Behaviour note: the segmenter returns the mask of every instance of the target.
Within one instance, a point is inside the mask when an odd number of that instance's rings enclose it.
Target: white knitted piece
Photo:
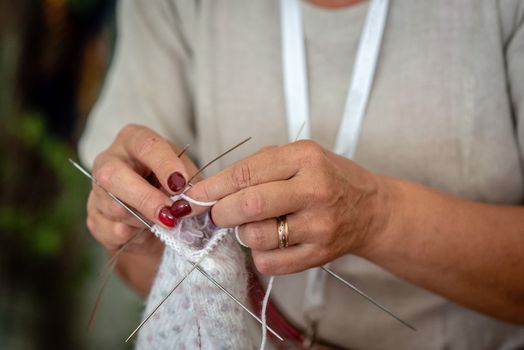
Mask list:
[[[188,277],[157,311],[139,332],[136,350],[154,349],[255,349],[246,326],[246,315],[238,305],[199,272],[195,270]],[[148,299],[144,315],[148,314],[174,286],[177,281],[193,266],[185,260],[195,262],[205,254],[209,254],[200,265],[203,269],[242,302],[246,304],[248,275],[246,268],[244,255],[236,243],[231,229],[219,229],[212,224],[207,215],[197,217],[181,219],[176,227],[170,231],[156,225],[153,231],[166,245],[161,264]]]

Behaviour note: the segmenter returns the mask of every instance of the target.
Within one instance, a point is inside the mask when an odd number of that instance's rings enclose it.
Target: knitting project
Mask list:
[[[155,313],[139,332],[136,346],[136,350],[157,349],[256,349],[248,333],[246,315],[235,302],[197,271],[193,271],[174,293]],[[248,276],[244,255],[235,241],[233,229],[216,228],[207,214],[195,217],[181,219],[176,227],[169,230],[155,224],[153,231],[166,245],[160,266],[147,301],[144,315],[148,314],[168,293],[182,276],[191,269],[193,263],[206,256],[200,265],[203,269],[243,303],[247,301],[247,286]]]

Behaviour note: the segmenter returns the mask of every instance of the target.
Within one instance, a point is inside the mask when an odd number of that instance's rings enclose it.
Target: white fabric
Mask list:
[[[136,346],[137,350],[156,349],[255,349],[254,345],[249,335],[246,323],[246,313],[231,299],[198,271],[193,271],[140,330]],[[233,237],[231,229],[220,229],[213,226],[206,214],[191,218],[181,219],[176,227],[169,230],[159,226],[154,226],[154,233],[167,245],[145,309],[145,316],[150,312],[192,266],[186,261],[195,262],[206,256],[200,266],[243,303],[247,303],[247,287],[248,275],[246,269],[244,256]]]

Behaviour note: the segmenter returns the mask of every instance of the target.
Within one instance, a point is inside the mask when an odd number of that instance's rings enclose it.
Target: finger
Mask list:
[[[117,222],[121,222],[134,227],[142,227],[143,225],[133,216],[120,204],[113,199],[103,190],[98,186],[94,185],[91,192],[90,197],[93,201],[93,205],[95,206],[97,211],[103,215],[109,220]]]
[[[125,251],[129,252],[147,254],[163,250],[163,244],[158,238],[147,229],[142,232],[143,228],[138,228],[121,223],[110,221],[101,214],[88,217],[88,227],[94,238],[110,251],[116,251],[125,245]]]
[[[167,227],[173,227],[176,223],[176,219],[171,215],[172,213],[170,206],[172,202],[164,193],[150,185],[146,180],[129,167],[123,162],[113,158],[112,161],[101,165],[99,169],[95,170],[95,178],[102,188],[112,193],[117,197],[128,205],[134,208],[141,214],[151,221],[162,224]]]
[[[87,221],[88,228],[96,240],[102,244],[106,249],[111,250],[117,249],[129,239],[137,228],[118,222],[111,221],[99,213],[89,214]]]
[[[202,181],[194,186],[188,191],[188,195],[198,200],[207,201],[218,200],[230,194],[248,187],[268,182],[288,179],[294,176],[300,168],[300,164],[296,160],[301,156],[301,152],[298,152],[298,142],[278,147],[271,147],[258,152],[251,156],[236,163],[214,176]]]
[[[323,261],[324,255],[319,252],[317,247],[311,244],[300,244],[282,249],[264,250],[266,251],[251,250],[256,269],[263,274],[270,275],[279,275],[300,272],[312,267],[321,265],[326,262]]]
[[[198,170],[195,165],[191,158],[185,153],[188,147],[186,146],[185,150],[178,152],[178,147],[171,145],[174,150],[183,162],[185,167],[189,174],[195,174]],[[155,174],[156,173],[150,172],[150,174],[145,177],[148,182],[153,186],[162,190],[165,191],[162,185]],[[195,183],[202,180],[204,178],[198,174],[191,182]],[[184,154],[180,153],[184,152]]]
[[[148,168],[152,170],[163,187],[173,193],[177,193],[181,191],[186,187],[188,175],[183,161],[178,158],[177,154],[180,150],[168,142],[158,134],[150,129],[138,126],[131,126],[122,130],[123,138],[123,145],[126,152]]]
[[[270,250],[278,248],[279,244],[278,228],[276,219],[273,218],[257,222],[250,223],[240,226],[239,231],[239,237],[241,241],[251,249],[261,251],[266,250]],[[286,215],[288,227],[288,238],[289,246],[291,246],[305,242],[308,242],[307,237],[310,233],[307,228],[301,214]]]
[[[277,181],[263,184],[247,188],[232,194],[218,201],[212,209],[212,216],[216,225],[220,227],[232,227],[251,222],[258,221],[283,215],[301,210],[306,205],[305,200],[305,194],[299,190],[300,187],[297,180],[292,179],[285,181]]]

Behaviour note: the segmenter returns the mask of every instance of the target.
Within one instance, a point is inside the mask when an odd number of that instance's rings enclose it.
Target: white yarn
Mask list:
[[[267,339],[267,326],[266,311],[269,300],[270,293],[273,285],[274,277],[275,276],[271,276],[269,280],[265,295],[264,296],[261,310],[262,330],[262,339],[260,347],[260,350],[264,350],[266,345]]]
[[[236,239],[239,244],[246,248],[249,248],[246,244],[242,242],[239,236],[239,226],[236,226],[234,229]]]
[[[194,348],[207,349],[254,349],[246,327],[245,314],[236,303],[199,273],[193,272],[166,302],[155,313],[140,331],[136,346],[136,350],[155,349],[190,349]],[[191,267],[190,262],[199,261],[205,257],[199,265],[245,305],[247,298],[247,282],[248,278],[244,256],[232,238],[232,230],[239,244],[247,247],[238,237],[238,227],[231,229],[215,227],[207,213],[199,216],[180,219],[176,228],[170,229],[155,225],[152,231],[166,246],[158,272],[148,299],[144,315],[148,314],[159,303],[172,287]],[[267,342],[267,330],[266,311],[274,276],[270,280],[263,300],[261,313],[262,325],[262,338],[260,349],[264,349]],[[213,206],[217,201],[207,202],[197,201],[183,193],[170,198],[174,201],[182,198],[193,204],[203,206]]]
[[[193,271],[187,278],[157,311],[143,327],[139,333],[136,350],[157,349],[255,349],[247,328],[246,314],[235,302],[197,271]],[[149,313],[171,289],[174,285],[191,267],[189,262],[194,262],[207,255],[200,265],[203,269],[242,302],[246,304],[248,275],[243,254],[234,238],[232,229],[221,229],[213,225],[207,214],[194,217],[181,219],[176,227],[170,230],[155,225],[153,231],[166,245],[160,266],[146,305],[145,316]]]
[[[216,201],[209,201],[207,202],[203,201],[199,201],[192,198],[188,196],[184,193],[180,193],[180,194],[172,196],[171,199],[171,200],[175,201],[179,199],[184,199],[190,203],[196,205],[200,206],[204,206],[208,207],[212,206],[218,202]]]

